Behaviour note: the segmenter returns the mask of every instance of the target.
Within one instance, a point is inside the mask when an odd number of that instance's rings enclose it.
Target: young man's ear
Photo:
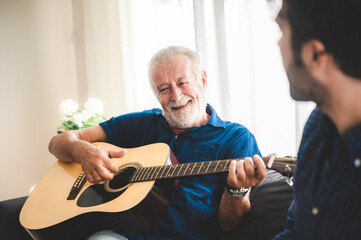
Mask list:
[[[328,81],[329,75],[334,70],[337,65],[335,63],[332,55],[326,51],[326,49],[323,43],[317,40],[310,40],[302,46],[301,53],[301,57],[304,64],[309,73],[316,79],[323,81]]]
[[[328,61],[329,54],[327,54],[325,47],[322,42],[321,42],[317,40],[309,40],[308,42],[304,43],[301,49],[301,57],[304,64],[309,70],[311,70],[316,67],[324,67],[324,63],[325,65],[327,60]]]

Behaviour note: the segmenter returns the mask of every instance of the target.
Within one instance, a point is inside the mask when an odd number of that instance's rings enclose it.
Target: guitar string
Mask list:
[[[122,181],[127,180],[133,178],[131,177],[135,174],[135,170],[133,173],[127,174],[122,174],[122,177],[115,178],[112,180],[110,181],[115,181],[115,182],[119,180]],[[179,174],[175,174],[171,176],[173,177],[163,176],[162,176],[155,178],[150,178],[150,180],[153,180],[165,178],[179,177],[181,174],[177,173]],[[199,175],[210,173],[212,171],[202,171],[195,174],[189,173],[191,177],[193,174],[194,176]],[[154,174],[151,169],[152,167],[146,167],[144,168],[138,169],[138,171],[143,171],[150,170],[150,173]],[[278,162],[274,162],[274,164],[277,164],[288,165],[291,167],[295,167],[295,164],[287,163],[288,164]],[[166,166],[155,166],[155,167],[160,169],[163,168],[172,168],[172,166],[168,165]],[[178,168],[185,164],[180,164],[178,165],[173,165],[173,168]],[[223,172],[225,171],[221,170],[217,173]],[[145,178],[149,177],[150,174],[145,177]],[[214,172],[218,170],[213,171]]]
[[[181,167],[188,164],[194,165],[193,168],[199,168],[198,173],[201,169],[202,165],[201,166],[197,166],[197,164],[203,163],[207,163],[205,162],[193,162],[189,163],[183,163],[171,165],[156,166],[150,167],[146,167],[135,170],[135,172],[142,171],[150,170],[150,171],[147,176],[148,178],[151,172],[153,176],[155,174],[153,173],[151,168],[160,168],[158,169],[165,168],[175,168],[173,172],[174,173],[177,167],[178,168],[183,168]],[[277,164],[284,165],[295,166],[295,158],[291,157],[287,157],[285,158],[276,158],[274,161],[274,165]],[[223,165],[219,165],[219,163],[229,164],[230,160],[231,162],[233,159],[227,159],[228,160],[211,161],[207,168],[207,170],[210,166],[215,167],[221,166],[225,167]],[[131,175],[132,177],[134,173],[133,171],[130,175],[126,175],[123,179],[124,180],[128,179]],[[269,157],[263,157],[264,160],[269,160]],[[180,176],[180,170],[177,175],[174,175],[175,177]],[[207,172],[211,172],[211,171],[205,171],[201,174],[206,174]],[[162,173],[161,175],[162,178],[167,178],[167,176],[162,176]],[[192,171],[191,171],[191,175],[198,175],[196,174],[192,174],[194,172]],[[217,171],[217,169],[214,169],[213,172]],[[233,160],[241,160],[243,159],[235,159]],[[116,179],[120,179],[122,178],[118,178]]]
[[[146,167],[138,169],[131,173],[125,174],[120,174],[123,176],[119,177],[115,176],[114,179],[110,180],[111,182],[115,182],[130,181],[135,173],[138,171],[143,171],[150,170],[150,172],[146,177],[142,176],[142,181],[149,181],[159,179],[170,178],[174,178],[182,176],[191,176],[204,175],[204,174],[217,172],[218,173],[225,172],[228,170],[219,170],[207,171],[202,171],[199,173],[195,174],[191,173],[193,172],[187,173],[191,175],[187,175],[175,174],[170,177],[166,176],[159,176],[161,177],[147,179],[151,172],[153,176],[154,174],[151,168],[160,168],[158,169],[167,168],[177,168],[189,163],[181,163],[183,164],[168,165],[162,166]],[[284,166],[288,165],[290,167],[295,167],[296,163],[286,163],[278,161],[274,161],[273,165],[275,165],[279,164]],[[230,162],[225,162],[226,165]],[[228,160],[224,160],[222,161],[226,161]],[[195,167],[197,167],[195,163]]]

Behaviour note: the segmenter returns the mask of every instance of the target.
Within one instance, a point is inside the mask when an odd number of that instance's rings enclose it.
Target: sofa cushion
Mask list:
[[[250,212],[245,217],[239,227],[232,231],[228,232],[223,232],[221,238],[226,240],[235,239],[239,239],[246,240],[250,239],[255,240],[265,240],[272,239],[283,230],[286,224],[288,209],[293,199],[293,194],[292,187],[286,182],[287,178],[283,176],[279,173],[273,170],[267,170],[267,176],[263,183],[253,188],[250,194],[251,208]]]
[[[19,215],[22,207],[26,201],[27,197],[19,197],[21,198],[9,199],[11,200],[1,201],[0,204],[0,239],[4,239],[11,240],[11,239],[32,240],[32,238],[21,225],[19,221]]]

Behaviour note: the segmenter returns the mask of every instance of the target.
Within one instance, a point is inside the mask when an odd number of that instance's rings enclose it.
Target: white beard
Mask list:
[[[199,122],[204,115],[206,111],[206,104],[204,96],[200,96],[200,102],[196,105],[193,98],[189,96],[185,96],[177,103],[171,100],[167,105],[170,110],[169,113],[163,110],[163,114],[167,121],[171,127],[180,129],[189,128]],[[184,110],[174,110],[173,108],[181,107],[185,105],[188,104]]]

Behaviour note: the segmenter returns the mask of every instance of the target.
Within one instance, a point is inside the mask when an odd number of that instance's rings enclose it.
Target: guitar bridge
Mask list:
[[[82,172],[77,179],[73,185],[68,197],[67,196],[67,200],[74,200],[77,196],[87,180],[85,176],[84,172]]]

